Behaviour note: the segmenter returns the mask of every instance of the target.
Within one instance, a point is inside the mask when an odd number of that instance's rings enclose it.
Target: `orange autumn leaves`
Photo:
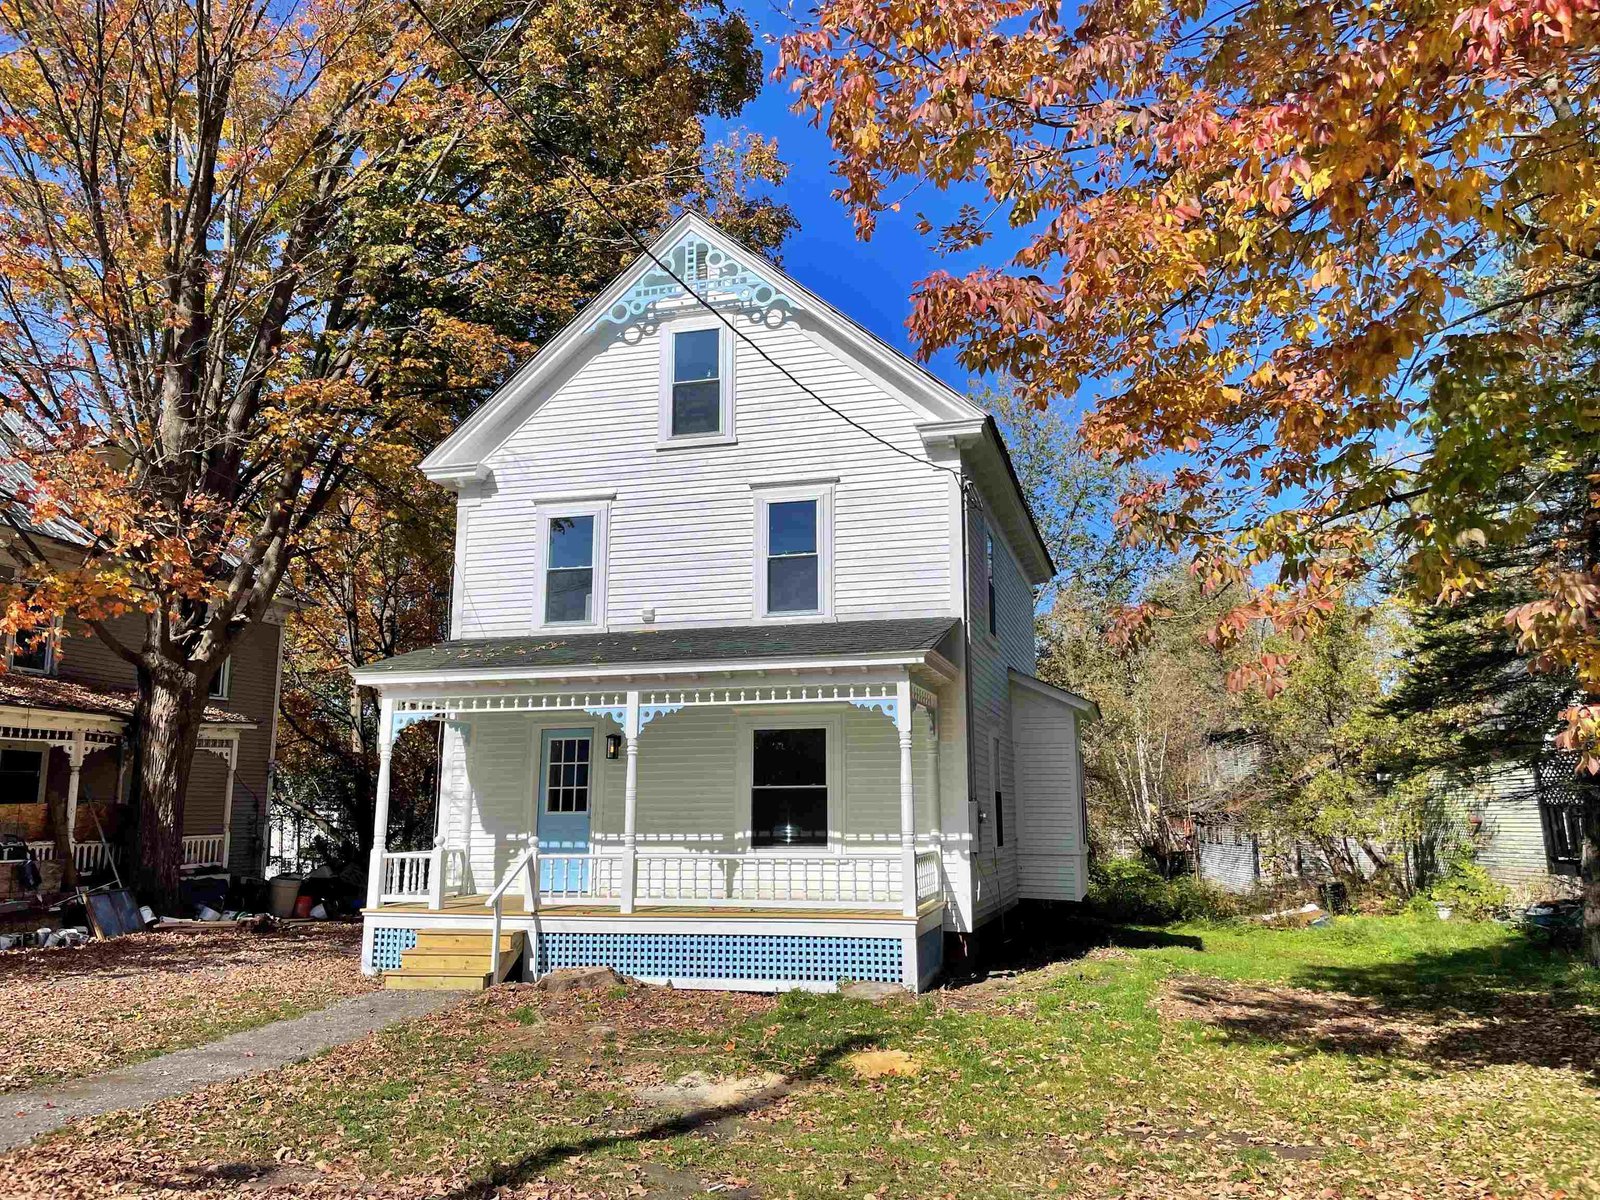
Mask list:
[[[1471,442],[1428,415],[1432,382],[1514,354],[1534,363],[1562,349],[1562,324],[1547,315],[1600,276],[1600,18],[1595,0],[1438,4],[1422,0],[1239,4],[1090,2],[1071,8],[993,0],[917,3],[829,0],[810,26],[783,39],[781,69],[835,144],[844,200],[864,236],[916,181],[961,188],[974,197],[958,219],[921,225],[937,246],[986,261],[961,273],[935,271],[916,290],[910,328],[926,353],[951,348],[969,370],[1007,375],[1040,406],[1094,384],[1084,432],[1093,450],[1121,461],[1158,459],[1169,479],[1125,498],[1121,516],[1129,532],[1184,548],[1208,587],[1237,586],[1246,599],[1214,635],[1228,646],[1260,622],[1303,634],[1397,545],[1405,574],[1425,598],[1443,602],[1482,585],[1473,539],[1516,539],[1526,514],[1495,510],[1489,487],[1539,453],[1574,470],[1600,439],[1600,411],[1567,395],[1541,406],[1507,388],[1474,399]],[[1539,600],[1508,617],[1535,666],[1574,671],[1590,694],[1600,696],[1600,553],[1569,555],[1541,575]],[[1573,709],[1567,740],[1594,750],[1600,724],[1594,704]],[[1262,658],[1240,673],[1274,687],[1288,663]],[[1009,222],[1006,253],[975,256]]]

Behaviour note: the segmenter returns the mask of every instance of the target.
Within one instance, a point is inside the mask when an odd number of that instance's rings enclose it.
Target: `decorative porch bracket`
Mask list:
[[[848,703],[863,710],[880,712],[886,716],[893,722],[898,723],[900,709],[898,697],[866,697],[864,698],[849,698]]]
[[[646,705],[641,708],[639,714],[639,729],[659,717],[672,714],[680,711],[686,706],[679,704],[662,704],[658,705]]]

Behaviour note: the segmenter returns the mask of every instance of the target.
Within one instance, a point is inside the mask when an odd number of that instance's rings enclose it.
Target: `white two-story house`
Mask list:
[[[1089,702],[1034,679],[1033,590],[1054,571],[992,421],[980,409],[702,219],[685,216],[621,276],[421,466],[458,494],[452,640],[363,669],[357,679],[380,692],[384,736],[363,962],[401,986],[479,984],[518,964],[525,974],[588,964],[683,987],[830,988],[843,978],[924,986],[941,971],[948,937],[968,939],[1021,899],[1080,900],[1086,867],[1078,724],[1094,714]],[[431,850],[386,850],[388,746],[416,722],[444,723],[437,839]]]

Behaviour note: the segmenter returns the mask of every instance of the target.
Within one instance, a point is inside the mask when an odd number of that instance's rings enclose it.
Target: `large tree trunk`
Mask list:
[[[69,827],[69,815],[67,811],[67,799],[64,792],[50,798],[48,805],[48,818],[55,848],[54,859],[62,865],[61,885],[63,889],[71,889],[76,885],[78,876],[72,844],[72,831]],[[49,756],[54,751],[46,750],[46,761],[48,766]]]
[[[185,800],[206,698],[195,674],[171,663],[138,668],[141,699],[138,729],[137,783],[138,797],[137,858],[132,878],[139,895],[159,912],[174,913],[178,905]]]

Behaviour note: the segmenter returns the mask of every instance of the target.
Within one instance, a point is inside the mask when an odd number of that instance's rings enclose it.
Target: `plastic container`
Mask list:
[[[279,875],[268,882],[268,905],[270,913],[280,918],[285,918],[293,915],[303,880],[298,875]]]

